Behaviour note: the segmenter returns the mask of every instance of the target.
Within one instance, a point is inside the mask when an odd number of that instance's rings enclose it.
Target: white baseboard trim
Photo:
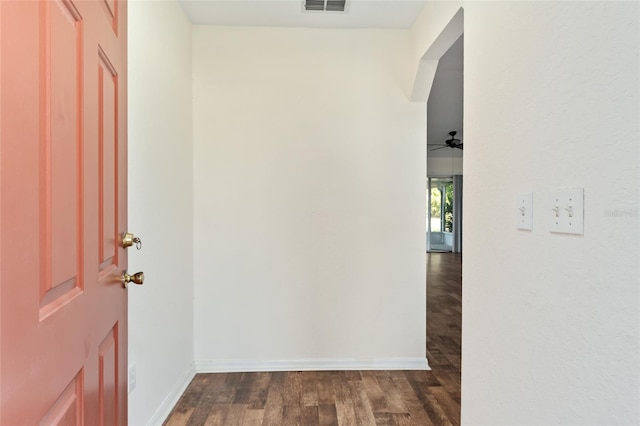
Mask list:
[[[255,372],[284,371],[326,371],[349,370],[431,370],[426,358],[391,358],[389,359],[311,359],[266,361],[248,360],[195,360],[195,369],[197,373]]]
[[[149,426],[153,426],[162,425],[167,418],[178,401],[196,374],[194,363],[191,363],[182,375],[176,382],[172,390],[165,398],[147,424]]]

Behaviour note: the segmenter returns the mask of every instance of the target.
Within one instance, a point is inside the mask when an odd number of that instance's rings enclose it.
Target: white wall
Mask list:
[[[260,369],[295,365],[301,368],[365,366],[381,362],[388,367],[425,366],[425,286],[424,249],[425,105],[408,102],[404,89],[408,83],[410,39],[407,31],[280,29],[196,26],[193,33],[194,99],[195,358],[198,369]]]
[[[448,133],[452,131],[457,131],[456,137],[464,142],[463,125],[463,47],[464,37],[460,37],[446,52],[438,62],[436,72],[432,82],[427,104],[427,141],[428,145],[427,164],[427,175],[431,177],[436,176],[451,176],[455,174],[463,174],[463,151],[451,148],[441,148],[450,137]]]
[[[427,173],[429,177],[446,176],[451,176],[455,174],[463,174],[463,157],[459,156],[455,157],[433,157],[429,156],[427,159]]]
[[[176,1],[131,1],[129,7],[129,229],[144,240],[142,250],[129,249],[129,266],[132,271],[144,270],[146,278],[145,285],[129,287],[129,363],[137,366],[137,386],[129,396],[129,421],[130,425],[159,424],[182,386],[193,371],[193,274],[192,270],[193,234],[191,72],[191,27]]]
[[[465,194],[463,293],[462,420],[466,424],[640,424],[640,392],[639,205],[640,155],[639,104],[639,3],[592,2],[470,2],[465,5],[465,143]],[[549,234],[546,221],[552,211],[548,200],[551,190],[583,186],[585,193],[585,236]],[[516,194],[534,192],[534,232],[515,230]],[[429,6],[416,25],[427,25],[430,31],[444,27],[457,5],[438,5],[450,13],[430,13]],[[414,31],[416,37],[427,30]]]

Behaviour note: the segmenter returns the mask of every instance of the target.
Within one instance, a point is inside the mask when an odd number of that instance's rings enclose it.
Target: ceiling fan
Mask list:
[[[433,151],[438,150],[449,147],[450,148],[456,148],[462,150],[463,150],[463,144],[461,140],[454,137],[458,133],[455,131],[450,131],[449,134],[452,138],[445,140],[445,145],[437,144],[427,144],[430,145],[436,145],[439,147],[430,149],[429,151]]]

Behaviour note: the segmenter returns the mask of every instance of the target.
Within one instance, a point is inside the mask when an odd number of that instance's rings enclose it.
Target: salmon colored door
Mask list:
[[[0,372],[0,425],[69,424],[106,425],[127,424],[127,292],[118,279],[127,265],[127,255],[119,240],[119,234],[126,231],[126,2],[119,0],[48,0],[40,1],[0,0],[0,290],[1,325]]]

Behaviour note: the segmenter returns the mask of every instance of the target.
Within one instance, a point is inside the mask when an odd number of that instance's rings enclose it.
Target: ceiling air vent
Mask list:
[[[305,11],[336,11],[345,12],[346,0],[305,0]]]

